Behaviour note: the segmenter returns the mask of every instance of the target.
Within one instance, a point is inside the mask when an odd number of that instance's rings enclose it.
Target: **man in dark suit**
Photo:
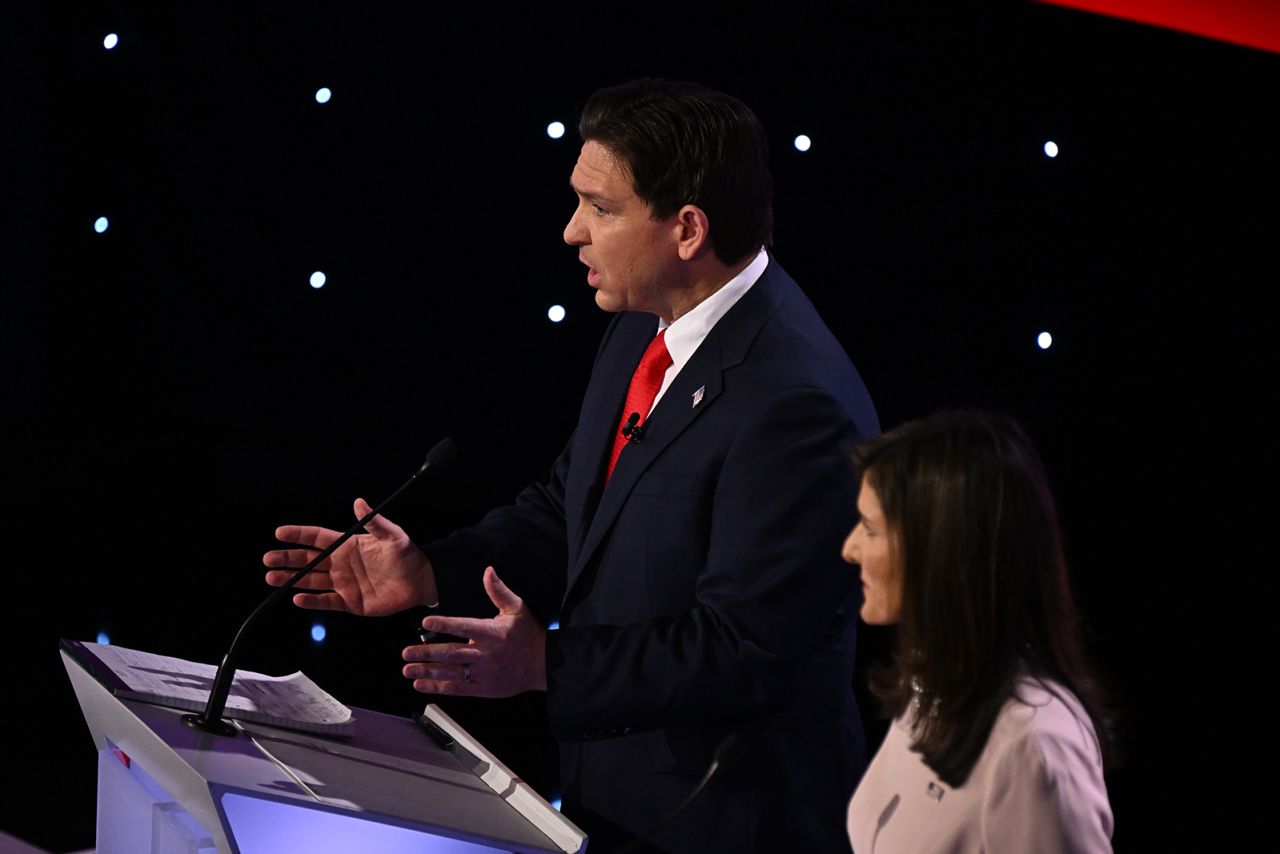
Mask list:
[[[297,594],[297,605],[375,615],[455,600],[483,568],[483,586],[500,613],[490,620],[431,616],[423,627],[470,640],[408,647],[404,672],[422,692],[496,697],[544,689],[561,754],[565,813],[592,835],[592,849],[606,851],[655,827],[691,790],[726,737],[738,733],[742,754],[688,810],[652,840],[660,851],[847,851],[843,812],[866,757],[851,686],[858,590],[839,559],[842,540],[854,521],[857,485],[847,462],[851,445],[878,432],[874,408],[848,358],[794,282],[762,248],[770,240],[772,194],[763,132],[751,111],[729,96],[689,84],[640,81],[595,93],[579,122],[584,144],[570,182],[580,202],[564,234],[578,249],[600,307],[617,314],[600,347],[576,428],[546,483],[536,484],[474,526],[420,550],[389,520],[377,519],[303,586],[322,592]],[[276,533],[284,541],[323,546],[337,534],[323,529],[287,526]],[[268,566],[300,566],[307,552],[290,549],[267,554]],[[280,584],[289,574],[277,568],[267,579]],[[559,630],[543,629],[558,614]]]

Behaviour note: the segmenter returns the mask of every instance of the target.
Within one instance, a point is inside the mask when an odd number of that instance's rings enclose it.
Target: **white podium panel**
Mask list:
[[[441,852],[445,854],[480,854],[503,851],[531,854],[578,854],[586,850],[586,837],[434,705],[425,714],[455,742],[443,749],[412,721],[359,708],[354,736],[333,737],[238,721],[241,734],[233,737],[210,735],[184,726],[179,710],[118,698],[64,649],[62,658],[99,752],[99,854],[119,852],[262,854],[266,852]]]
[[[99,751],[97,816],[97,852],[128,851],[155,854],[214,854],[216,848],[211,834],[139,767],[117,749],[109,747]]]

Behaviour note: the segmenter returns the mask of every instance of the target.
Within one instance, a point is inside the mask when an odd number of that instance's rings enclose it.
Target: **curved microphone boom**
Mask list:
[[[445,438],[436,444],[429,452],[424,463],[405,483],[362,518],[271,594],[253,611],[240,627],[216,674],[209,698],[203,712],[199,714],[186,714],[181,718],[187,726],[218,735],[235,735],[237,730],[221,719],[236,670],[239,648],[248,628],[261,614],[291,591],[301,579],[364,527],[368,522],[378,515],[415,481],[430,469],[444,469],[450,466],[458,454],[457,444],[450,438]]]
[[[721,770],[735,763],[742,751],[745,737],[741,731],[733,731],[721,741],[714,752],[712,760],[700,781],[679,805],[659,823],[642,836],[633,839],[628,844],[617,850],[614,854],[630,854],[639,849],[680,815],[702,792]]]

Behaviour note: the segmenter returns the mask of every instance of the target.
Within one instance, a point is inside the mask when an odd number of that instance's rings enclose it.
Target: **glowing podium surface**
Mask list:
[[[239,721],[240,736],[212,736],[184,726],[179,710],[115,697],[79,660],[62,651],[63,661],[99,753],[98,804],[98,852],[207,852],[348,852],[474,854],[499,851],[577,854],[586,850],[586,837],[433,704],[426,715],[455,741],[451,750],[440,747],[412,720],[357,708],[356,734],[347,738],[316,735]]]

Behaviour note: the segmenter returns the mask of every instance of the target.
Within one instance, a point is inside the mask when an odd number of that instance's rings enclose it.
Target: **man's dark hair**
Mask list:
[[[594,141],[608,148],[628,171],[636,194],[650,206],[654,220],[672,216],[685,204],[694,204],[706,213],[710,226],[710,242],[719,261],[730,266],[772,241],[772,179],[767,165],[768,151],[764,131],[752,111],[736,98],[693,83],[643,79],[599,90],[589,98],[578,125],[583,141]]]
[[[891,552],[902,572],[902,604],[897,630],[897,658],[893,665],[877,674],[873,687],[892,716],[902,715],[917,698],[923,701],[914,721],[913,747],[940,778],[954,787],[964,783],[985,745],[994,722],[1023,675],[1053,680],[1074,693],[1092,719],[1105,763],[1111,764],[1109,724],[1098,684],[1086,662],[1079,619],[1073,604],[1056,508],[1040,459],[1021,427],[1010,417],[978,413],[942,413],[903,425],[857,449],[854,463],[879,500],[890,538]]]

